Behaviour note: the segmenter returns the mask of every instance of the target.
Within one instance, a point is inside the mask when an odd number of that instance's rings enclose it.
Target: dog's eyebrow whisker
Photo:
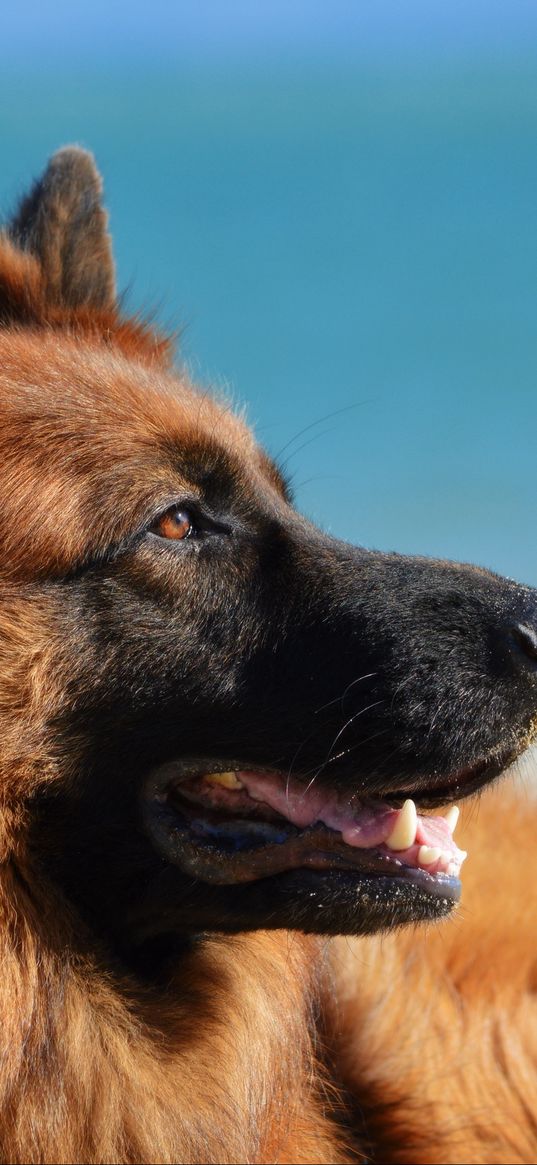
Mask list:
[[[322,430],[319,432],[314,434],[300,445],[291,451],[285,461],[279,463],[280,472],[285,473],[287,472],[289,462],[293,456],[297,456],[301,451],[316,441],[327,436],[335,430],[331,428]]]
[[[313,428],[335,418],[336,417],[358,408],[369,402],[365,401],[359,401],[332,411],[320,417],[306,425],[287,441],[285,445],[275,455],[276,463],[290,446]]]

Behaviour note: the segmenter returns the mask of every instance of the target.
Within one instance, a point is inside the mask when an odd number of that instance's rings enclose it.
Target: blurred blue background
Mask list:
[[[122,287],[128,287],[130,305],[154,308],[163,324],[183,328],[181,354],[200,381],[231,390],[264,441],[293,475],[298,505],[328,530],[364,545],[471,560],[537,585],[537,540],[535,536],[537,397],[537,7],[532,0],[450,0],[449,4],[420,0],[200,0],[119,4],[25,3],[3,0],[0,57],[1,208],[6,213],[55,147],[76,140],[93,150],[104,175]]]

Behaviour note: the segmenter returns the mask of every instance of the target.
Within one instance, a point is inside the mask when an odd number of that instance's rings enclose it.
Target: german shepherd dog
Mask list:
[[[531,930],[535,893],[528,871],[535,829],[512,802],[498,800],[467,833],[483,859],[474,866],[475,897],[457,927],[397,928],[447,917],[458,901],[463,852],[454,840],[455,802],[485,787],[527,747],[537,709],[537,592],[474,567],[367,551],[326,536],[296,512],[283,474],[225,403],[195,390],[182,372],[173,371],[167,338],[119,309],[100,180],[90,155],[71,146],[58,152],[5,228],[0,240],[0,697],[2,725],[0,744],[0,1157],[3,1162],[447,1162],[534,1161],[537,1143],[535,966]]]

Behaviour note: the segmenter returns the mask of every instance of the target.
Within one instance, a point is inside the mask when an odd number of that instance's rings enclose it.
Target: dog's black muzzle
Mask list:
[[[443,790],[460,777],[463,794],[488,780],[528,743],[537,709],[537,592],[473,566],[364,551],[320,536],[312,538],[305,523],[296,537],[281,534],[259,577],[255,601],[257,616],[265,629],[263,646],[245,664],[232,734],[251,741],[246,746],[248,758],[288,766],[294,773],[352,785],[353,789],[398,793],[416,785]]]

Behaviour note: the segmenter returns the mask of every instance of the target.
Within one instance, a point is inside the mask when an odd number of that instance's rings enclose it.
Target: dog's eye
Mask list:
[[[193,517],[189,510],[181,506],[173,506],[158,518],[152,526],[151,532],[162,538],[177,541],[184,540],[192,535],[196,532]]]

